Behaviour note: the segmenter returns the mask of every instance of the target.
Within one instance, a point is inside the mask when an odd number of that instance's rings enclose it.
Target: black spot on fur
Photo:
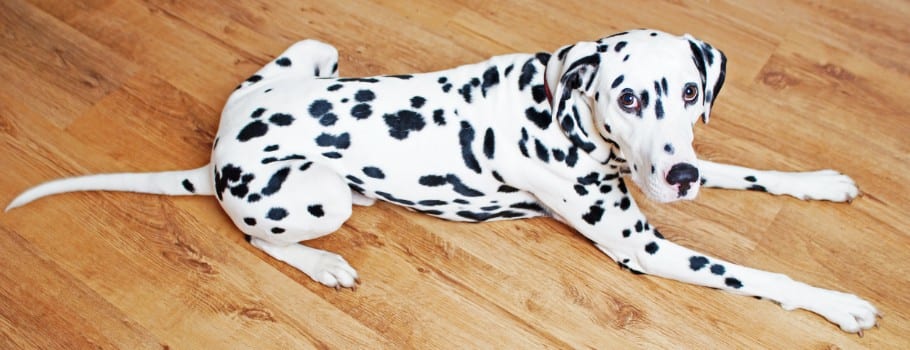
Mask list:
[[[662,100],[658,99],[655,105],[655,111],[656,117],[659,121],[660,120],[664,118],[664,110],[662,104]]]
[[[411,104],[411,107],[417,109],[421,107],[425,104],[426,100],[426,99],[420,96],[415,96],[410,99]]]
[[[320,218],[324,216],[325,214],[322,205],[309,205],[307,209],[309,213],[315,217]]]
[[[255,226],[257,223],[256,219],[251,217],[247,217],[243,219],[244,223],[250,226]]]
[[[620,75],[614,79],[611,85],[611,88],[617,88],[624,80],[624,75]]]
[[[625,41],[621,41],[615,45],[614,50],[616,52],[620,52],[627,44],[627,42]]]
[[[584,186],[576,184],[573,187],[576,192],[577,193],[581,196],[584,196],[588,194],[588,192],[585,188]]]
[[[344,157],[338,152],[333,151],[331,152],[326,152],[322,153],[323,156],[327,158],[334,159],[338,159]]]
[[[452,174],[447,174],[446,179],[449,183],[453,185],[453,189],[455,192],[468,197],[479,197],[485,195],[481,192],[467,186],[463,184],[461,180],[456,175]]]
[[[746,188],[749,190],[763,192],[767,192],[767,190],[764,186],[755,184],[754,184]]]
[[[549,162],[549,152],[545,145],[538,139],[535,139],[535,151],[537,156],[541,161],[546,162],[544,163]]]
[[[379,82],[379,79],[373,78],[340,78],[335,81],[342,82],[356,82],[371,83],[375,83]]]
[[[708,264],[709,264],[709,260],[705,257],[701,256],[692,256],[689,260],[689,267],[694,271],[698,271]]]
[[[394,138],[401,140],[403,140],[407,138],[410,132],[422,130],[425,125],[424,119],[420,114],[413,111],[406,110],[402,110],[394,114],[385,114],[383,118],[389,127],[389,135]]]
[[[713,264],[710,268],[710,270],[713,274],[721,276],[725,273],[725,268],[723,265],[717,264]]]
[[[399,75],[387,75],[384,77],[395,78],[404,80],[408,80],[414,77],[413,76],[413,75],[406,74],[403,74]]]
[[[672,155],[676,152],[675,151],[672,145],[668,143],[669,144],[665,144],[664,148],[663,148],[665,152],[671,155]]]
[[[397,198],[390,194],[385,192],[379,191],[377,191],[376,194],[382,197],[386,200],[395,203],[408,206],[414,205],[414,202],[408,200],[402,199]]]
[[[346,132],[339,135],[332,135],[325,133],[320,134],[316,139],[317,146],[325,147],[334,147],[338,149],[347,149],[350,145],[350,134]]]
[[[271,232],[274,234],[281,234],[285,232],[285,229],[279,227],[275,227],[271,229]]]
[[[269,119],[270,123],[280,126],[287,126],[293,123],[294,119],[290,114],[278,113],[272,115]]]
[[[752,175],[744,177],[744,181],[745,180],[749,182],[756,182],[757,180],[755,176],[750,176]]]
[[[279,221],[283,219],[288,216],[288,212],[284,208],[280,208],[276,207],[277,208],[271,208],[267,214],[267,218],[268,218],[275,221]]]
[[[502,193],[512,193],[520,191],[520,190],[514,187],[506,185],[501,185],[497,190],[497,192]]]
[[[482,76],[483,80],[481,87],[482,94],[485,98],[488,90],[493,87],[499,84],[499,72],[497,66],[492,66],[484,72]]]
[[[329,112],[333,107],[331,103],[324,99],[320,99],[315,101],[310,104],[308,111],[314,118],[318,118]]]
[[[743,286],[742,282],[735,278],[730,277],[725,279],[725,284],[730,287],[735,289],[739,289]]]
[[[357,102],[369,102],[375,99],[375,93],[370,90],[359,90],[355,95],[354,97]]]
[[[184,179],[182,183],[182,185],[184,188],[186,190],[191,193],[195,193],[195,187],[192,182],[191,183],[188,179]]]
[[[263,136],[268,132],[268,125],[258,120],[255,120],[244,127],[240,132],[236,138],[241,142],[245,142],[251,139]]]
[[[589,206],[589,211],[582,216],[583,220],[589,224],[594,225],[600,221],[605,211],[601,206],[595,206]]]
[[[458,89],[458,93],[461,94],[464,99],[466,103],[471,103],[472,99],[471,90],[472,88],[470,84],[465,84],[461,87],[463,88]]]
[[[444,205],[448,204],[448,202],[439,200],[423,200],[418,202],[418,204],[425,206],[437,206]]]
[[[485,156],[489,159],[494,159],[495,145],[494,133],[492,128],[487,128],[484,136],[483,143],[483,152]]]
[[[344,86],[341,84],[334,84],[327,87],[327,91],[335,91],[340,89]]]
[[[467,167],[477,173],[481,173],[481,169],[479,163],[473,153],[471,145],[475,137],[475,132],[471,125],[466,121],[461,121],[461,130],[459,133],[459,140],[463,159]]]
[[[279,145],[275,144],[277,145],[270,145],[264,148],[264,151],[267,152],[271,152],[275,151],[279,149]]]
[[[291,66],[292,63],[290,59],[286,57],[281,57],[275,61],[276,64],[283,67],[287,67]]]
[[[258,108],[258,109],[251,113],[251,118],[256,119],[256,118],[260,118],[264,113],[267,110],[264,108]]]
[[[443,91],[443,92],[447,93],[451,90],[452,86],[452,84],[450,83],[446,83],[441,87]]]
[[[359,119],[365,119],[372,115],[372,110],[370,104],[361,103],[354,106],[351,110],[351,114],[354,118]]]
[[[245,80],[247,81],[245,82],[255,83],[261,80],[262,80],[262,76],[258,75],[254,75]]]
[[[362,169],[363,173],[367,176],[373,178],[380,179],[384,179],[385,175],[381,169],[377,168],[378,167],[367,166]]]
[[[537,103],[541,103],[545,100],[547,99],[546,87],[543,85],[534,85],[531,90],[533,99]]]
[[[622,198],[618,204],[619,208],[624,211],[629,209],[631,205],[631,201],[628,196],[626,196]]]
[[[250,194],[247,198],[247,199],[249,203],[253,203],[257,202],[261,199],[261,195],[254,193],[255,194]]]
[[[652,255],[656,253],[659,249],[659,247],[657,243],[655,242],[649,242],[645,247],[645,251],[650,254]]]
[[[419,178],[418,183],[422,185],[432,187],[439,186],[443,185],[447,183],[445,176],[437,175],[426,175]]]
[[[519,84],[519,90],[523,91],[526,86],[529,85],[533,78],[536,73],[536,69],[533,63],[535,59],[529,59],[522,67],[518,82]]]
[[[346,177],[349,181],[354,183],[360,185],[364,184],[364,181],[360,179],[355,176],[351,175],[347,175]]]
[[[624,229],[622,232],[622,236],[625,238],[627,238],[631,236],[631,230],[629,229]]]
[[[537,126],[542,129],[547,129],[551,123],[553,118],[548,110],[545,110],[541,112],[538,111],[532,107],[526,108],[525,114],[526,118],[531,121]],[[568,117],[564,119],[569,119]]]
[[[290,168],[285,167],[279,170],[271,176],[266,187],[263,188],[260,192],[264,195],[268,196],[278,192],[280,190],[283,183],[286,179],[290,172]]]
[[[446,125],[446,122],[444,116],[444,110],[442,109],[438,109],[434,111],[433,116],[434,123],[441,126]]]

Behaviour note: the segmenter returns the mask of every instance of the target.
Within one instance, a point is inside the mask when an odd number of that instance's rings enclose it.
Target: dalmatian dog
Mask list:
[[[356,78],[338,78],[336,48],[311,39],[297,43],[241,84],[226,102],[209,164],[194,170],[148,173],[101,174],[52,181],[26,191],[11,203],[8,210],[49,194],[84,190],[112,190],[174,195],[213,195],[252,245],[330,287],[356,287],[359,275],[340,255],[299,244],[335,231],[352,215],[352,205],[371,205],[378,199],[447,220],[474,222],[551,216],[573,227],[624,269],[776,301],[786,310],[803,309],[819,314],[848,332],[861,333],[877,324],[878,311],[872,304],[853,295],[814,287],[783,275],[745,267],[697,252],[666,240],[642,213],[630,195],[624,177],[630,178],[649,198],[659,202],[694,199],[702,187],[754,190],[804,199],[850,201],[859,194],[851,178],[831,170],[797,173],[756,170],[698,159],[693,148],[693,128],[697,121],[709,122],[710,111],[724,82],[726,58],[721,51],[688,35],[680,37],[653,30],[636,30],[563,47],[552,53],[500,55],[483,62],[432,73]]]

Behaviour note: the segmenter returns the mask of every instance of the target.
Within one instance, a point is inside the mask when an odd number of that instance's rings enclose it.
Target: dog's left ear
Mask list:
[[[563,47],[548,61],[545,80],[552,91],[551,111],[558,125],[574,145],[591,154],[596,158],[606,158],[608,154],[593,154],[605,151],[597,148],[588,136],[597,134],[594,124],[592,107],[594,103],[601,58],[597,43],[589,42],[582,42],[572,45]]]
[[[723,85],[725,79],[726,57],[721,51],[713,47],[707,43],[697,39],[686,33],[683,37],[688,41],[693,56],[693,60],[702,78],[702,93],[705,110],[702,121],[706,124],[709,120],[711,108]]]

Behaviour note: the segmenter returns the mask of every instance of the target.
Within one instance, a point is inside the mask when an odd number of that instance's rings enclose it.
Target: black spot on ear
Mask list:
[[[255,226],[257,223],[256,219],[251,217],[247,217],[243,219],[244,223],[250,226]]]
[[[277,208],[271,208],[267,214],[267,218],[268,218],[275,221],[279,221],[283,219],[288,216],[288,212],[284,208],[280,208],[276,207]]]
[[[709,260],[705,257],[701,256],[692,256],[689,260],[690,266],[689,264],[690,269],[694,271],[698,271],[708,264],[709,264]]]
[[[195,193],[195,187],[192,182],[191,183],[188,179],[184,179],[182,183],[182,185],[184,188],[186,190],[191,193]]]
[[[307,207],[307,209],[309,213],[315,217],[320,218],[324,216],[325,214],[322,205],[312,205]]]
[[[286,57],[281,57],[275,61],[276,64],[283,67],[287,67],[291,66],[292,63],[290,59]]]
[[[263,136],[268,132],[268,125],[258,120],[255,120],[244,127],[240,132],[237,137],[238,141],[243,142],[249,141],[251,139]]]
[[[290,172],[290,168],[282,168],[272,175],[266,187],[263,188],[260,192],[264,195],[268,196],[278,192],[280,190],[283,183],[286,179]]]
[[[367,166],[362,169],[363,173],[369,177],[379,179],[384,179],[385,175],[383,171],[377,167]]]

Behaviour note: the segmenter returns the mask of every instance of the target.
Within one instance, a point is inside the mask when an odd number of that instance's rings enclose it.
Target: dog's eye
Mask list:
[[[695,102],[698,96],[699,92],[697,86],[693,83],[689,83],[684,87],[683,94],[683,98],[687,105]]]
[[[631,92],[624,92],[619,96],[618,102],[621,108],[625,111],[629,113],[636,113],[641,109],[639,98]]]

